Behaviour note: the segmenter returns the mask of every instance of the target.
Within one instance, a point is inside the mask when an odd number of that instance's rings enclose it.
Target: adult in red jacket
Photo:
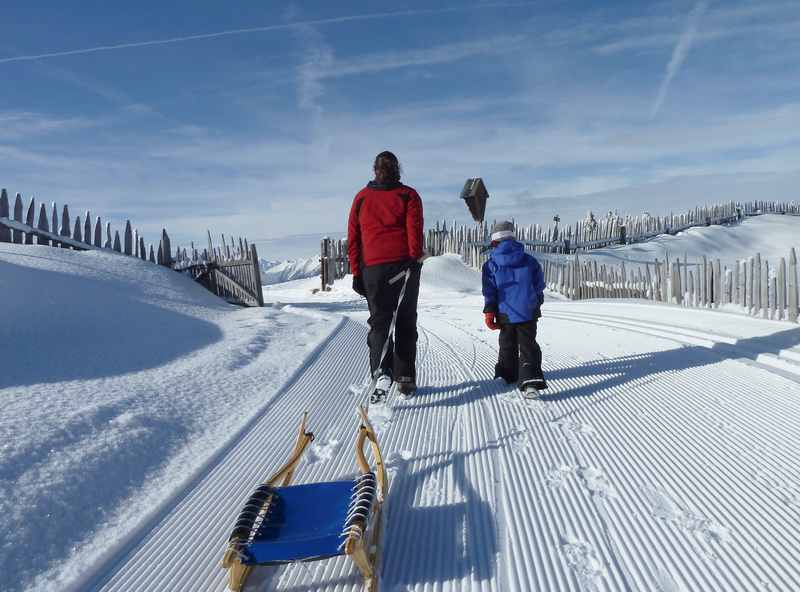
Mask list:
[[[368,343],[370,354],[370,368],[376,380],[376,388],[372,396],[373,401],[382,399],[391,385],[393,376],[404,395],[416,390],[417,306],[421,267],[418,261],[423,255],[423,210],[420,195],[412,188],[400,183],[400,166],[397,158],[393,153],[386,151],[377,155],[374,162],[374,179],[354,197],[348,224],[348,253],[353,275],[353,289],[367,299],[370,313]],[[389,279],[407,268],[411,270],[403,300],[398,310],[393,342],[389,332],[392,318],[402,287],[402,280],[389,285]],[[383,346],[389,340],[388,354],[382,359]]]

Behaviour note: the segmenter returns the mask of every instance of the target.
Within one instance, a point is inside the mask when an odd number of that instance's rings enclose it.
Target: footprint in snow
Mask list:
[[[327,438],[321,442],[317,441],[313,442],[304,458],[307,465],[313,465],[330,460],[340,448],[340,441],[334,438]]]
[[[656,592],[685,592],[685,588],[664,568],[658,568],[656,576]]]
[[[426,479],[422,489],[421,501],[423,506],[436,506],[443,505],[447,502],[446,488],[443,486],[438,478],[434,476],[431,476]]]
[[[385,466],[388,471],[397,470],[410,460],[413,456],[413,452],[410,450],[401,450],[390,453],[385,462]]]
[[[368,417],[379,438],[380,438],[392,423],[393,411],[390,405],[386,404],[382,404],[378,405],[372,405],[368,410]]]
[[[576,473],[577,467],[565,464],[558,465],[560,466],[552,468],[546,473],[545,480],[548,486],[554,489],[558,489],[564,486],[568,478]]]
[[[730,539],[730,532],[728,528],[713,520],[682,507],[664,491],[656,488],[646,488],[645,491],[653,517],[678,527],[685,531],[700,536],[706,543],[727,543]]]
[[[593,427],[589,424],[580,422],[572,418],[564,418],[562,419],[550,422],[551,427],[558,429],[561,433],[564,439],[571,441],[575,440],[578,435],[594,435],[595,431]]]
[[[561,550],[567,564],[575,574],[581,590],[587,592],[597,592],[601,587],[601,580],[608,574],[604,564],[590,544],[573,537],[568,537],[562,540]]]
[[[518,394],[513,391],[506,391],[508,392],[503,392],[497,395],[499,402],[506,405],[513,405],[518,406],[523,404],[522,398]]]
[[[519,453],[525,452],[533,447],[533,442],[529,432],[525,426],[519,425],[509,434],[509,441],[514,452]]]
[[[601,469],[594,467],[588,466],[579,468],[578,473],[584,486],[591,492],[593,496],[606,500],[619,499],[613,486],[605,474]]]

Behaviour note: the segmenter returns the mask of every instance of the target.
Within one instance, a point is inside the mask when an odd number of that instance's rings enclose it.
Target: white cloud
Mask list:
[[[459,42],[418,49],[407,49],[400,52],[386,52],[364,55],[346,60],[333,60],[324,67],[320,68],[318,73],[319,77],[328,78],[379,72],[412,66],[424,66],[450,63],[483,55],[497,55],[522,49],[526,36],[520,35],[494,36],[493,38],[477,41]]]
[[[651,110],[651,117],[655,117],[658,113],[664,101],[670,85],[672,81],[677,74],[687,58],[696,34],[701,19],[707,8],[707,1],[701,0],[695,4],[688,16],[686,26],[673,50],[671,58],[667,65],[665,74],[659,89],[658,93]]]

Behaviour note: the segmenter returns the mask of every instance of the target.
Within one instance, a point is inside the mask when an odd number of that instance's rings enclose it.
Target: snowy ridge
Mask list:
[[[301,258],[301,259],[281,261],[269,261],[262,259],[260,262],[262,285],[269,285],[276,284],[299,279],[304,279],[320,275],[320,265],[319,258]]]
[[[651,263],[657,258],[662,261],[668,256],[671,260],[688,258],[689,263],[700,261],[705,255],[709,260],[719,258],[723,265],[730,267],[738,260],[745,260],[760,253],[763,259],[775,264],[782,258],[787,258],[792,247],[800,250],[800,220],[795,216],[763,215],[758,217],[748,218],[733,226],[714,225],[707,227],[696,227],[673,235],[663,234],[642,243],[599,249],[582,253],[580,257],[590,257],[600,263],[617,266],[623,261],[629,264]]]

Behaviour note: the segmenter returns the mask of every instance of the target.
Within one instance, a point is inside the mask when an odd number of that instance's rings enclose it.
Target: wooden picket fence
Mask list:
[[[332,287],[336,279],[340,279],[351,272],[349,259],[347,252],[347,240],[336,240],[324,237],[321,242],[320,260],[321,266],[321,283],[323,291],[328,290]]]
[[[631,244],[646,241],[663,234],[673,235],[693,227],[736,223],[746,217],[768,214],[779,214],[800,216],[800,204],[793,202],[778,202],[755,201],[751,202],[730,202],[695,208],[683,213],[664,216],[651,216],[647,214],[622,216],[611,212],[603,218],[596,218],[592,215],[574,224],[562,225],[558,219],[549,225],[518,225],[516,230],[518,239],[532,252],[570,254],[584,252],[614,245]],[[467,264],[473,267],[480,267],[486,256],[486,249],[490,242],[491,223],[485,223],[472,225],[439,222],[426,233],[426,249],[433,255],[448,253],[459,253]]]
[[[12,213],[6,189],[0,192],[0,242],[58,247],[82,251],[104,249],[137,258],[184,272],[216,294],[232,302],[250,306],[263,306],[263,299],[259,262],[255,246],[239,239],[238,247],[234,244],[228,245],[223,236],[222,247],[214,248],[209,234],[209,247],[200,252],[192,245],[190,250],[178,248],[173,252],[168,232],[163,229],[156,249],[152,243],[147,246],[144,239],[128,220],[121,238],[118,229],[113,232],[109,221],[104,224],[99,216],[93,222],[89,210],[84,217],[76,216],[73,225],[68,205],[63,205],[60,217],[55,202],[51,203],[51,215],[44,203],[39,204],[37,220],[35,199],[31,198],[26,209],[20,194],[16,194]]]
[[[600,265],[590,257],[580,258],[577,254],[570,256],[566,262],[550,260],[547,256],[541,257],[547,287],[573,300],[600,298],[638,298],[696,308],[717,308],[728,305],[737,306],[750,315],[776,320],[798,321],[798,280],[796,251],[792,247],[788,259],[782,257],[776,266],[772,266],[758,254],[745,260],[739,260],[729,268],[718,259],[710,260],[705,257],[699,262],[660,260],[628,270],[624,262],[617,266]]]

